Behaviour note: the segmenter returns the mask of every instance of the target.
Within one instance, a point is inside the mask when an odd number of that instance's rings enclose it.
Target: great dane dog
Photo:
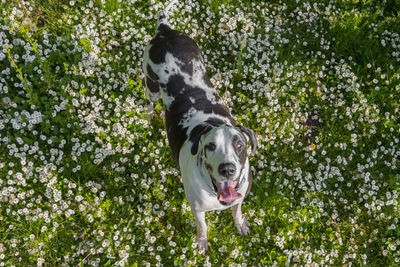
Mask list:
[[[205,220],[205,211],[220,210],[232,207],[232,213],[235,225],[241,235],[248,235],[250,231],[248,222],[241,212],[241,206],[244,199],[250,192],[252,181],[252,175],[249,164],[247,149],[247,144],[251,143],[253,155],[256,149],[257,141],[253,131],[243,126],[237,125],[228,108],[223,102],[211,82],[204,65],[200,50],[194,40],[184,33],[171,29],[168,24],[167,17],[167,10],[178,1],[174,0],[159,14],[156,33],[146,48],[144,54],[143,70],[145,75],[147,89],[146,90],[147,108],[152,119],[153,113],[153,102],[161,98],[163,102],[165,111],[165,121],[169,143],[174,158],[180,169],[186,197],[191,206],[192,212],[196,220],[197,230],[197,243],[201,253],[208,249],[207,234],[207,226]]]

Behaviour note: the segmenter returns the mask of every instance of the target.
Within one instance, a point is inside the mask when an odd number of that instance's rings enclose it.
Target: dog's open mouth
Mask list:
[[[241,194],[237,192],[238,188],[238,180],[233,181],[229,180],[228,181],[218,182],[212,177],[211,176],[214,188],[218,195],[218,199],[221,203],[225,205],[229,204],[237,199],[241,198],[242,196]]]

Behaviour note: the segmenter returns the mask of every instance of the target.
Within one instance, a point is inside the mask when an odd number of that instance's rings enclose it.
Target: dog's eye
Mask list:
[[[235,145],[236,149],[241,149],[242,147],[242,143],[238,143]]]
[[[206,147],[208,150],[213,151],[216,149],[216,145],[213,143],[209,143]]]

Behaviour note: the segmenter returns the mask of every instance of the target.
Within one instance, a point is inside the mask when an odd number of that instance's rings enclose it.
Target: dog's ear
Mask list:
[[[196,155],[198,153],[198,149],[200,141],[203,135],[209,132],[212,128],[212,126],[206,124],[202,124],[194,127],[190,133],[189,140],[193,143],[192,146],[191,151],[192,155]]]
[[[255,135],[253,131],[253,130],[250,129],[246,127],[239,125],[235,126],[240,129],[240,130],[246,137],[247,141],[251,141],[250,142],[252,149],[252,154],[254,155],[256,151],[257,145],[257,140]]]

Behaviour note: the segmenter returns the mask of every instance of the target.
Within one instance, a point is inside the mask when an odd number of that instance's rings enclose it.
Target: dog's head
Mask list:
[[[214,188],[218,195],[218,200],[223,203],[229,203],[241,197],[237,191],[239,186],[239,182],[244,173],[242,173],[244,167],[248,156],[247,149],[247,144],[250,143],[252,147],[252,153],[255,153],[257,141],[253,131],[243,126],[236,126],[222,125],[217,127],[207,124],[196,126],[191,133],[190,140],[193,142],[191,152],[194,155],[200,155],[202,166],[210,177],[212,181]]]

